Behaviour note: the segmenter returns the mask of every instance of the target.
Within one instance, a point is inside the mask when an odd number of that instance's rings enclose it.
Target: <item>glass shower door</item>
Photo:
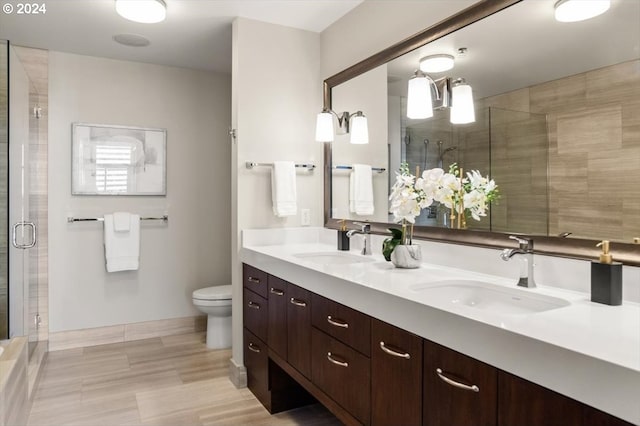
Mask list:
[[[8,97],[9,93],[8,86],[8,42],[0,39],[0,340],[9,338],[9,299],[8,258],[9,242],[8,231],[9,227],[8,220],[8,178],[9,174],[8,169]]]

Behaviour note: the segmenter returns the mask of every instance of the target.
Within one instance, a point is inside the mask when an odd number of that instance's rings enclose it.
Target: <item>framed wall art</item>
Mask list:
[[[160,129],[78,123],[72,123],[72,195],[128,195],[139,196],[143,195],[160,196],[166,195],[166,129]]]

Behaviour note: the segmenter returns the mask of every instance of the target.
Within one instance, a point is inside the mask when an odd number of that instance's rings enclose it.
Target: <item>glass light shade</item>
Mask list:
[[[453,124],[465,124],[475,122],[475,113],[472,90],[470,85],[463,83],[452,86],[452,106],[450,110],[450,122]]]
[[[355,144],[369,144],[368,127],[367,118],[363,115],[355,115],[351,120],[351,125],[350,131],[351,135],[350,139],[350,143]]]
[[[166,4],[161,0],[116,0],[116,10],[118,14],[127,19],[135,22],[144,23],[157,23],[166,19]]]
[[[427,73],[435,73],[447,71],[454,67],[454,57],[450,55],[446,54],[437,54],[433,55],[430,55],[421,59],[420,62],[420,70]]]
[[[408,86],[407,109],[407,117],[411,119],[423,119],[433,117],[433,109],[430,85],[427,77],[418,75],[409,79]]]
[[[560,0],[555,5],[555,20],[562,22],[575,22],[589,19],[599,15],[607,11],[610,6],[610,0]]]
[[[332,142],[334,138],[333,118],[331,112],[322,112],[317,114],[316,127],[316,141],[321,142]]]

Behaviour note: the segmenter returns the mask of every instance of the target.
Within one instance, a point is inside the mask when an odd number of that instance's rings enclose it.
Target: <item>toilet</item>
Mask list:
[[[194,305],[202,312],[208,315],[207,324],[207,331],[206,344],[209,349],[222,349],[231,347],[231,343],[232,285],[224,285],[202,288],[194,291],[192,297]]]

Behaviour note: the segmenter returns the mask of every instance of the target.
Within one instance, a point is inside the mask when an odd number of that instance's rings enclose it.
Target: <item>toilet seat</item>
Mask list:
[[[232,300],[232,285],[224,285],[222,286],[215,286],[203,288],[194,291],[192,295],[194,300],[211,301],[215,301]]]

